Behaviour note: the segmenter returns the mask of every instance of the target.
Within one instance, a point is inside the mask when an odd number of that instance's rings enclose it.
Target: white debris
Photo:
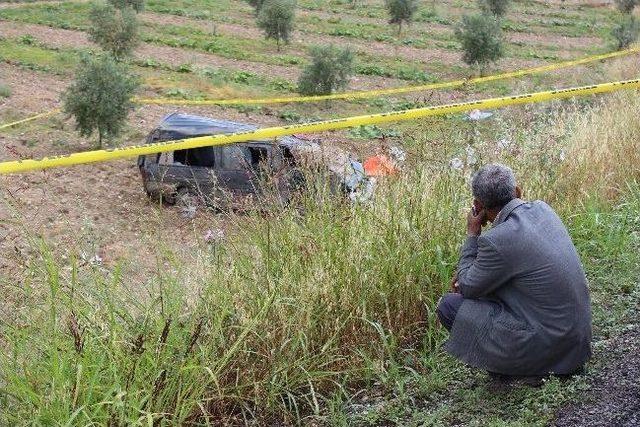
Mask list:
[[[564,162],[566,158],[566,154],[564,150],[562,150],[559,155],[559,158],[560,162]]]
[[[451,159],[449,163],[450,167],[455,170],[462,170],[464,167],[464,163],[461,159],[456,157],[456,158]]]
[[[103,259],[97,254],[96,254],[91,258],[90,258],[88,262],[92,265],[95,266],[101,266],[103,262]]]
[[[395,146],[394,146],[389,149],[389,153],[393,160],[397,163],[403,163],[406,159],[406,152],[400,148]]]
[[[467,164],[470,165],[475,165],[477,161],[476,154],[476,152],[474,148],[468,145],[465,149],[467,157]]]
[[[486,119],[492,116],[494,114],[493,113],[481,111],[482,110],[475,109],[477,110],[472,110],[468,115],[468,119],[473,121],[477,121]]]
[[[496,142],[497,148],[503,150],[509,148],[511,145],[512,144],[510,140],[506,138],[503,138]]]

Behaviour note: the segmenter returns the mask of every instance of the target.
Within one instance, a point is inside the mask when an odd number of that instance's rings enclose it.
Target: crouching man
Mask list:
[[[495,163],[480,169],[472,179],[473,205],[467,221],[467,239],[463,246],[456,276],[452,282],[452,292],[443,296],[438,305],[437,313],[441,322],[451,333],[445,347],[448,352],[469,365],[486,370],[501,379],[519,377],[534,379],[551,374],[569,375],[581,370],[591,355],[591,319],[590,302],[585,275],[576,250],[559,216],[543,201],[526,202],[520,199],[521,191],[510,168]],[[481,235],[481,229],[488,221],[494,225]]]

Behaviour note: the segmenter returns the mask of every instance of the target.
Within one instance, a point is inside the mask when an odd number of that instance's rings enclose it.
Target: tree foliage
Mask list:
[[[400,34],[403,23],[409,24],[412,20],[414,15],[418,8],[417,0],[385,0],[385,5],[389,15],[389,23],[398,25],[398,33]]]
[[[305,67],[299,79],[298,86],[298,93],[305,95],[321,95],[330,94],[337,90],[346,88],[349,80],[353,72],[353,53],[349,48],[340,49],[332,45],[326,46],[315,46],[310,49],[311,59],[311,63]]]
[[[90,40],[94,42],[107,52],[111,53],[116,60],[120,60],[131,54],[138,43],[138,24],[135,11],[130,7],[122,9],[118,9],[110,3],[94,3],[90,12],[91,27],[88,29]]]
[[[260,10],[257,19],[257,24],[259,28],[263,30],[266,38],[276,40],[277,46],[279,52],[281,42],[288,43],[294,28],[294,24],[296,3],[295,0],[265,0]]]
[[[472,66],[479,66],[482,74],[490,62],[494,62],[501,58],[504,54],[501,28],[499,23],[494,17],[482,14],[477,15],[467,15],[463,17],[461,26],[456,29],[455,33],[457,38],[461,44],[464,52],[463,59],[466,63]]]
[[[112,5],[119,9],[123,10],[130,7],[138,13],[144,11],[145,4],[145,0],[108,0]]]
[[[98,146],[101,147],[103,139],[117,136],[121,131],[130,110],[133,106],[131,99],[134,92],[138,85],[137,79],[129,75],[124,65],[116,62],[110,57],[105,54],[97,58],[83,58],[75,80],[67,89],[63,95],[64,111],[75,118],[76,128],[81,136],[90,137],[96,130],[98,134]]]
[[[258,15],[262,7],[265,2],[265,0],[247,0],[247,4],[248,2],[255,10],[256,15]]]
[[[507,11],[510,1],[511,0],[479,0],[478,2],[481,10],[485,13],[493,15],[496,17],[503,17]]]
[[[619,11],[625,14],[631,14],[633,11],[636,5],[638,4],[639,0],[615,0],[616,7],[617,7]]]
[[[640,26],[633,16],[624,16],[616,27],[613,28],[612,33],[617,42],[617,47],[619,50],[628,48],[631,44],[637,40],[640,32]]]

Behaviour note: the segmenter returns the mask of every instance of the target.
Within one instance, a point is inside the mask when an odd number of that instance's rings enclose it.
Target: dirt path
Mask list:
[[[557,413],[554,425],[558,427],[571,427],[575,426],[588,427],[640,427],[640,324],[605,345],[606,365],[602,371],[598,372],[591,382],[591,389],[587,392],[583,402],[572,404],[562,409]]]

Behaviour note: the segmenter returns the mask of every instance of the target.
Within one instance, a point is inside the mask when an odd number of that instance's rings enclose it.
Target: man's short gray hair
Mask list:
[[[511,168],[501,164],[489,164],[480,169],[473,177],[471,185],[473,196],[481,202],[486,209],[501,208],[516,197],[516,181],[515,176]]]

